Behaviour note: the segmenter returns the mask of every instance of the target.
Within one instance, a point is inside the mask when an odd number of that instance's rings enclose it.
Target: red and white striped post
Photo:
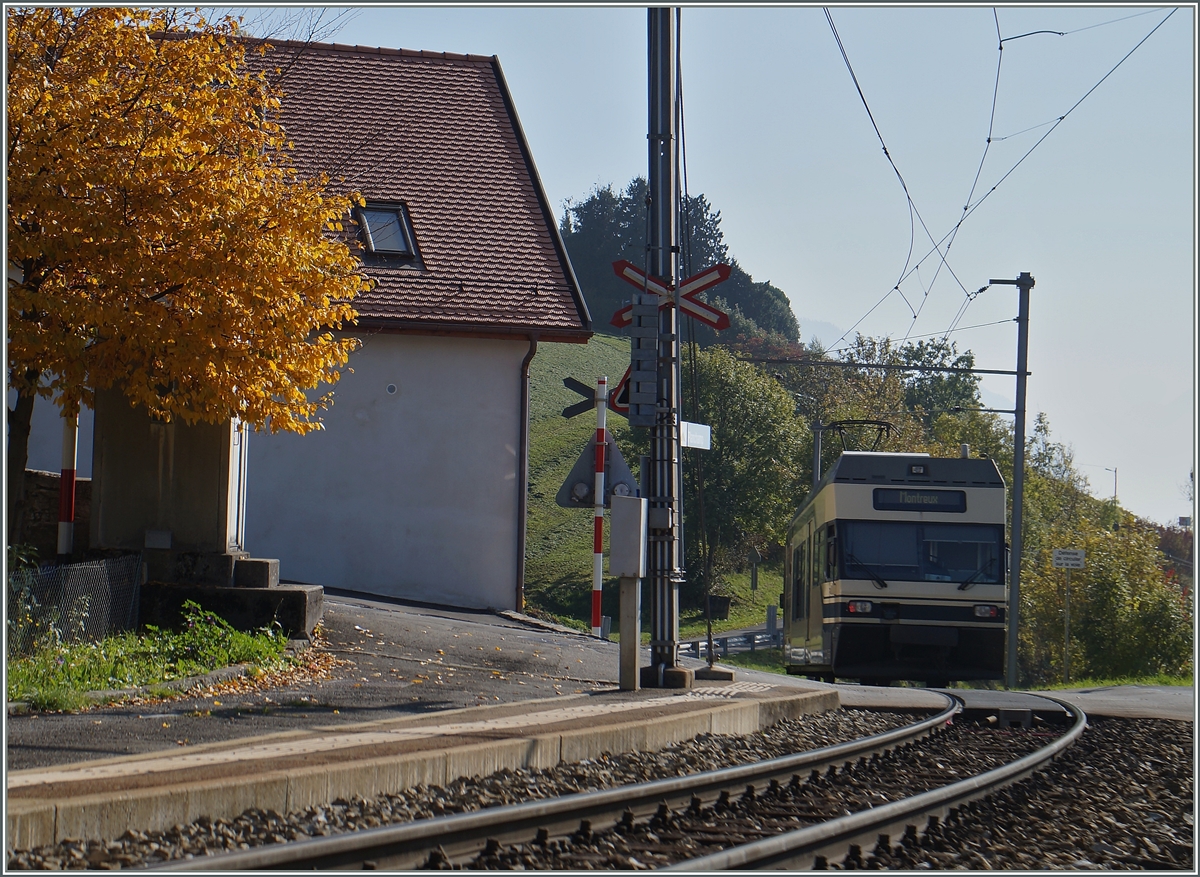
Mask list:
[[[73,534],[75,511],[75,498],[78,416],[63,415],[63,432],[57,541],[57,553],[59,562],[66,562],[73,551]]]
[[[602,627],[602,616],[601,611],[603,580],[603,550],[604,490],[606,439],[607,378],[603,376],[597,380],[596,400],[597,422],[595,453],[594,514],[594,557],[592,607],[592,631],[594,636],[601,637]]]

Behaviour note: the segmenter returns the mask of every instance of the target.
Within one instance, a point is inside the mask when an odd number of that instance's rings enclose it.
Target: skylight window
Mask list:
[[[400,206],[388,206],[371,205],[358,209],[359,219],[367,247],[372,253],[408,256],[414,256],[414,250],[404,209]]]

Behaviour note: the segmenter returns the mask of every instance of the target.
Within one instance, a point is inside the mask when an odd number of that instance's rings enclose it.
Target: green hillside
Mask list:
[[[564,621],[589,622],[592,580],[592,511],[559,507],[554,501],[555,495],[596,428],[595,412],[586,412],[568,420],[560,416],[563,409],[581,400],[581,396],[563,386],[563,378],[572,377],[592,386],[599,376],[607,375],[611,387],[622,377],[630,359],[627,339],[596,335],[587,345],[541,344],[531,364],[530,448],[529,499],[525,586],[526,601],[529,608],[557,616]],[[610,414],[607,425],[624,453],[628,428],[624,418]],[[626,460],[637,474],[637,459]],[[615,603],[611,612],[606,604],[604,613],[616,616]]]
[[[600,375],[607,375],[611,389],[622,376],[629,363],[627,339],[596,334],[587,345],[541,344],[531,364],[530,459],[525,588],[527,610],[553,616],[561,622],[586,629],[590,624],[592,573],[592,510],[561,508],[554,502],[554,497],[595,430],[595,414],[588,411],[569,420],[562,417],[561,410],[581,400],[579,395],[563,386],[563,377],[572,377],[591,386]],[[763,623],[766,603],[778,600],[780,572],[763,566],[760,571],[761,586],[757,592],[749,590],[749,569],[726,575],[721,591],[734,597],[731,618],[716,625],[719,630]],[[638,461],[630,447],[627,420],[610,412],[606,423],[633,473],[638,475]],[[681,609],[681,637],[695,636],[705,626],[700,608],[684,605]],[[603,612],[615,620],[619,616],[616,579],[606,579]],[[643,625],[648,624],[647,607],[643,606]],[[643,588],[643,599],[648,599],[648,588]]]

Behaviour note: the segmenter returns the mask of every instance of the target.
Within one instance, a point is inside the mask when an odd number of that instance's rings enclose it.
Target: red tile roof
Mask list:
[[[327,172],[338,190],[359,192],[367,201],[402,202],[407,206],[419,258],[415,261],[367,255],[363,265],[377,287],[355,299],[360,325],[411,330],[500,334],[537,332],[542,339],[583,341],[591,335],[590,319],[496,58],[313,43],[273,42],[265,58],[248,51],[247,61],[275,73],[284,92],[282,118],[298,169],[303,173]]]

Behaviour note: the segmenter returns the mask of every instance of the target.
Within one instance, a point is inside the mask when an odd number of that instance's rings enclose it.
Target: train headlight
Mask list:
[[[848,612],[852,614],[869,614],[873,608],[872,602],[868,601],[849,601],[848,606]]]
[[[1000,611],[998,607],[994,605],[976,605],[974,608],[974,616],[982,618],[994,618],[998,617]]]

